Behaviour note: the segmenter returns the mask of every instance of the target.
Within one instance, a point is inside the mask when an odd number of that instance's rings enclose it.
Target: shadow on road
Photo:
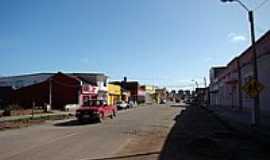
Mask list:
[[[188,105],[179,104],[175,103],[176,104],[171,104],[170,107],[184,108],[186,108]]]
[[[254,141],[234,131],[227,127],[218,120],[210,113],[198,106],[186,106],[185,110],[175,117],[175,124],[171,130],[166,140],[158,160],[177,160],[182,159],[189,160],[217,160],[215,159],[224,160],[233,160],[260,159],[267,159],[270,157],[262,149],[262,147]]]
[[[67,121],[59,123],[54,124],[54,126],[63,127],[69,127],[74,126],[87,125],[95,124],[99,123],[95,121],[83,122],[85,123],[80,122],[77,120],[69,120],[71,121]]]
[[[105,158],[89,159],[84,159],[87,160],[111,160],[130,159],[136,158],[141,159],[145,157],[158,155],[161,153],[159,152],[148,152],[148,153],[132,154],[133,155],[118,156]]]

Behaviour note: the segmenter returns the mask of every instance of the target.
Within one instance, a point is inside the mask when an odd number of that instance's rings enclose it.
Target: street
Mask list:
[[[168,105],[158,105],[157,104],[137,108],[121,112],[112,120],[108,118],[101,124],[79,124],[75,119],[71,120],[48,122],[43,125],[38,125],[27,128],[8,130],[0,133],[0,160],[20,160],[22,159],[33,160],[39,159],[40,160],[82,160],[103,159],[117,157],[113,159],[131,159],[132,157],[157,159],[164,143],[171,128],[174,124],[174,119],[179,112],[185,108],[178,107],[171,107]]]
[[[270,0],[247,1],[243,0],[188,1],[136,0],[132,1],[124,0],[78,0],[74,1],[58,0],[34,1],[12,0],[14,1],[0,1],[1,22],[0,33],[0,50],[1,54],[0,67],[0,160],[270,160],[270,73]]]

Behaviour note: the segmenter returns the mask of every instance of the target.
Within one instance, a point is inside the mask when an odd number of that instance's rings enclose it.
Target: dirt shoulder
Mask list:
[[[37,125],[45,123],[48,120],[58,120],[67,119],[73,117],[72,115],[66,114],[54,114],[50,115],[46,114],[47,115],[40,115],[33,117],[33,118],[29,116],[16,119],[12,120],[8,120],[2,121],[0,123],[0,131],[4,131],[10,129],[15,129],[32,126],[33,125]]]

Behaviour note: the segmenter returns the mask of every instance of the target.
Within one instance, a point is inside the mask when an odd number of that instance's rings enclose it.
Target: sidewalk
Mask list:
[[[176,122],[170,133],[164,146],[159,160],[176,160],[180,159],[189,160],[256,160],[267,160],[270,156],[268,150],[268,146],[260,143],[255,139],[252,138],[244,133],[240,133],[234,130],[229,127],[224,123],[214,114],[203,108],[199,106],[188,106],[185,111],[180,114],[175,118]]]
[[[207,110],[211,112],[225,125],[226,125],[233,130],[239,133],[240,134],[247,136],[256,141],[263,146],[265,146],[265,148],[269,148],[270,146],[270,121],[269,116],[266,115],[262,116],[261,121],[261,126],[257,128],[253,127],[251,121],[252,123],[252,117],[251,112],[244,112],[231,110],[230,108],[226,108],[219,106],[209,106],[207,107],[203,107]]]
[[[220,116],[230,120],[232,120],[238,123],[240,123],[246,125],[251,125],[252,123],[252,113],[250,112],[244,112],[232,110],[233,109],[226,107],[228,108],[221,106],[208,106],[207,109],[211,111],[212,111]]]
[[[236,123],[240,125],[244,125],[246,127],[251,127],[252,125],[252,112],[243,111],[233,110],[232,109],[227,107],[228,108],[221,106],[208,106],[207,109],[213,112],[223,119],[232,123]],[[263,128],[269,130],[270,130],[270,115],[268,115],[261,113],[261,123]]]
[[[33,120],[34,119],[36,119],[44,117],[55,116],[62,116],[60,115],[67,116],[73,114],[74,114],[74,112],[70,112],[58,111],[54,111],[50,113],[34,114]],[[0,123],[3,122],[11,121],[15,121],[27,119],[31,119],[32,117],[32,115],[21,115],[19,116],[14,116],[0,117]]]

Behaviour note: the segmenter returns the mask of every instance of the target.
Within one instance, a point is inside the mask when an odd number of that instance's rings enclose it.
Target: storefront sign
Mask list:
[[[145,91],[143,90],[138,90],[138,96],[145,96]]]
[[[82,88],[82,94],[97,94],[98,92],[98,87],[90,85],[83,85]]]

